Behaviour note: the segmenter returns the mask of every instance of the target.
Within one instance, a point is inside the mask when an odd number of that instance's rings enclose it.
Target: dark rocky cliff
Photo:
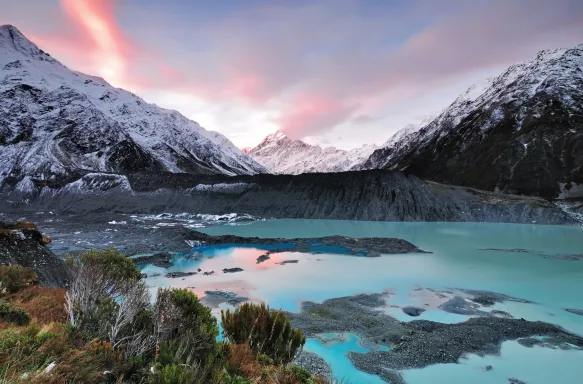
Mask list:
[[[572,49],[563,49],[540,52],[533,60],[511,66],[508,70],[486,84],[483,90],[471,88],[447,108],[433,121],[418,131],[405,136],[393,145],[376,151],[359,169],[382,168],[407,171],[420,177],[450,184],[463,185],[490,191],[498,190],[507,193],[556,198],[583,197],[583,45]]]
[[[87,174],[75,182],[52,188],[46,186],[34,195],[8,194],[0,209],[4,211],[41,210],[65,213],[140,213],[183,212],[221,214],[235,212],[271,218],[345,219],[383,221],[454,221],[571,224],[576,221],[553,204],[543,199],[488,192],[424,181],[414,176],[395,171],[374,170],[370,171],[318,174],[287,175],[221,176],[201,176],[168,173],[120,175],[102,174]]]
[[[19,265],[33,269],[36,273],[41,285],[63,287],[67,284],[68,278],[68,274],[66,266],[63,260],[54,255],[45,245],[51,240],[43,235],[34,224],[28,223],[7,224],[0,222],[0,265]]]

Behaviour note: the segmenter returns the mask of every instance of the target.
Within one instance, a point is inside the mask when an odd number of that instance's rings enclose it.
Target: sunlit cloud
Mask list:
[[[113,0],[101,0],[97,1],[89,0],[61,0],[61,5],[73,22],[80,26],[82,30],[94,45],[90,47],[92,59],[98,67],[98,75],[102,77],[115,86],[120,86],[129,85],[124,82],[124,77],[128,65],[126,56],[131,48],[131,46],[119,29],[114,19],[113,4]]]
[[[404,125],[417,122],[423,116],[436,114],[472,83],[493,75],[512,63],[529,58],[541,49],[570,46],[583,42],[583,2],[576,0],[495,0],[468,2],[463,0],[413,0],[402,2],[357,2],[350,0],[318,0],[306,2],[276,1],[254,1],[241,6],[196,0],[181,2],[94,0],[58,0],[65,25],[43,34],[29,24],[26,32],[44,49],[73,69],[102,77],[115,86],[126,88],[163,107],[175,109],[209,129],[223,132],[239,146],[255,145],[267,134],[279,129],[294,137],[328,142],[345,148],[373,142],[382,143]],[[19,0],[5,0],[14,4],[13,8],[23,7]]]

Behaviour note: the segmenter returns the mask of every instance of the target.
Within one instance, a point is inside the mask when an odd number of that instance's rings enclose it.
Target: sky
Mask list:
[[[278,130],[295,139],[347,149],[371,143],[381,144],[402,127],[436,115],[472,84],[498,74],[511,64],[534,57],[539,50],[573,46],[583,43],[583,0],[184,0],[0,0],[0,24],[13,24],[41,48],[72,69],[102,77],[114,86],[130,90],[149,102],[178,111],[210,130],[221,132],[240,147],[255,146],[267,135]]]

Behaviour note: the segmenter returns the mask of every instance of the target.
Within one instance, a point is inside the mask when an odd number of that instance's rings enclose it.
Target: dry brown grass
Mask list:
[[[262,368],[258,361],[256,359],[254,353],[248,345],[248,344],[230,345],[229,352],[229,357],[226,363],[226,370],[232,375],[237,375],[249,378],[261,376]]]
[[[262,365],[257,359],[251,348],[246,344],[240,344],[236,345],[230,345],[229,350],[228,359],[224,366],[231,376],[241,376],[255,384],[300,384],[305,383],[296,374],[294,371],[283,365]],[[327,384],[331,381],[319,378],[313,378],[314,382],[318,384]]]
[[[68,319],[65,307],[65,290],[60,288],[43,287],[37,286],[32,286],[15,293],[3,295],[2,298],[16,307],[21,308],[31,315],[33,323],[44,324],[48,324],[53,322],[66,323]]]

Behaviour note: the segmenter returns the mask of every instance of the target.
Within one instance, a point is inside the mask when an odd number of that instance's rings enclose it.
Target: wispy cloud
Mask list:
[[[323,0],[306,2],[252,1],[239,8],[204,1],[180,2],[118,2],[114,0],[59,0],[68,24],[55,33],[42,33],[31,30],[34,40],[57,58],[64,57],[73,68],[101,76],[115,85],[132,89],[168,107],[177,108],[186,115],[209,122],[213,128],[229,134],[241,145],[255,144],[266,131],[278,128],[295,137],[326,138],[334,142],[340,137],[357,145],[367,141],[384,142],[393,131],[417,116],[433,113],[453,100],[460,84],[534,55],[540,49],[574,45],[583,41],[583,2],[576,0],[478,0],[470,2],[463,0],[428,0],[355,2],[350,0]]]

